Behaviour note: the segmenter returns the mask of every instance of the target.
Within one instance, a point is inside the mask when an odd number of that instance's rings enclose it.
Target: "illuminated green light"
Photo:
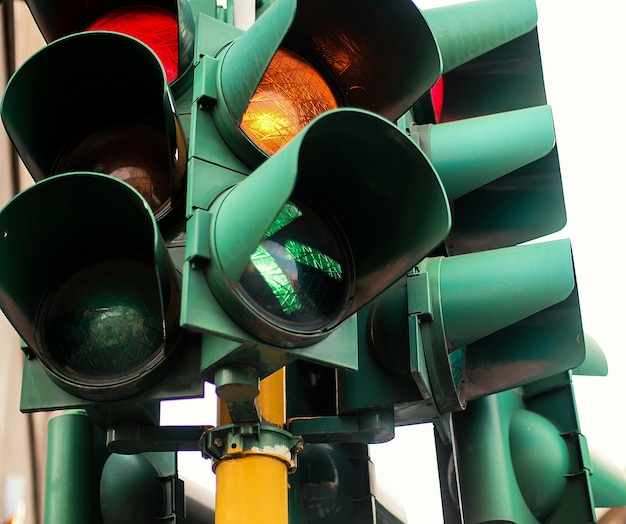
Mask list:
[[[311,247],[297,242],[289,241],[285,244],[285,248],[296,261],[328,274],[332,278],[338,281],[342,278],[342,269],[339,263],[327,255]]]
[[[263,245],[259,245],[250,259],[267,284],[272,290],[274,295],[280,303],[283,311],[287,314],[291,314],[301,309],[302,305],[291,283],[271,253],[267,251]]]
[[[316,213],[303,203],[299,204],[289,201],[281,209],[264,235],[263,239],[250,258],[250,263],[244,272],[237,288],[258,314],[269,317],[275,322],[297,325],[303,329],[326,326],[338,317],[348,296],[349,283],[346,273],[347,259],[343,244],[333,229]]]
[[[265,234],[263,238],[269,238],[298,218],[302,216],[302,212],[297,206],[290,202],[287,202],[281,209]]]
[[[251,262],[271,289],[274,295],[279,302],[284,313],[291,314],[302,309],[302,304],[295,289],[285,271],[277,261],[274,254],[270,253],[262,243],[250,258]],[[287,240],[283,246],[285,251],[297,262],[323,272],[335,280],[340,280],[342,275],[341,265],[331,257],[310,246],[297,241]],[[265,239],[269,239],[302,215],[301,210],[293,203],[287,202],[283,207],[265,235]]]

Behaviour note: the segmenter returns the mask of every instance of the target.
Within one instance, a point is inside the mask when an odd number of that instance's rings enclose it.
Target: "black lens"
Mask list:
[[[55,169],[57,173],[76,171],[91,171],[107,174],[124,181],[136,189],[145,199],[157,218],[168,209],[171,199],[170,161],[169,157],[166,135],[157,128],[143,123],[126,123],[103,127],[86,135],[77,142],[62,156]]]

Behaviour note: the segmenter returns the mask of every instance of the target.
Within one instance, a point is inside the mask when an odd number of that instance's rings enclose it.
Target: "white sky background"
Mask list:
[[[560,236],[569,236],[572,242],[584,328],[602,347],[609,364],[609,375],[605,377],[575,377],[575,391],[582,430],[590,446],[598,450],[622,468],[626,468],[626,446],[624,442],[624,393],[626,385],[626,352],[624,348],[626,281],[623,271],[626,249],[623,237],[626,232],[626,170],[622,158],[626,152],[626,134],[623,129],[626,118],[626,72],[624,66],[626,47],[626,29],[622,21],[626,6],[622,0],[536,0],[539,13],[539,34],[548,102],[553,110],[569,224]],[[379,482],[404,504],[409,523],[442,524],[436,465],[431,424],[397,429],[395,440],[370,447]],[[178,403],[163,407],[163,415],[168,423],[213,423],[214,403],[213,399],[200,403],[189,401],[196,416],[191,421]],[[182,454],[180,472],[198,482],[212,484],[210,464],[194,454]],[[422,9],[457,2],[442,0],[414,0]]]
[[[624,273],[626,220],[624,195],[626,191],[626,169],[622,160],[625,138],[622,123],[626,121],[626,78],[623,55],[626,50],[626,33],[620,21],[624,14],[624,4],[619,0],[597,0],[592,4],[582,1],[538,0],[540,41],[548,100],[553,108],[568,219],[565,234],[572,239],[576,272],[584,330],[599,343],[608,361],[609,373],[607,377],[575,377],[574,383],[581,426],[590,446],[605,454],[622,469],[626,468],[626,448],[624,444],[624,397],[626,377],[626,353],[624,345],[626,278]]]

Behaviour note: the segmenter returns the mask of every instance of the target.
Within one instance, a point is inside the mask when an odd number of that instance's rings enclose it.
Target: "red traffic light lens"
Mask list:
[[[441,119],[444,97],[444,86],[443,77],[440,77],[433,87],[430,90],[430,94],[434,111],[436,123],[440,123]]]
[[[179,65],[178,46],[178,20],[176,14],[165,9],[153,6],[143,5],[141,6],[130,6],[118,8],[108,12],[88,25],[85,30],[92,31],[101,30],[122,33],[140,40],[154,51],[161,61],[169,83],[173,82],[178,76]]]
[[[296,53],[285,49],[278,49],[262,78],[242,118],[241,129],[253,143],[268,155],[272,155],[288,142],[316,117],[327,111],[338,108],[338,103],[328,83],[316,69]]]

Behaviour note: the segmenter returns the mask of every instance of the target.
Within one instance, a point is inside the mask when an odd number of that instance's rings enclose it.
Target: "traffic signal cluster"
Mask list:
[[[608,368],[602,352],[593,339],[586,337],[588,354],[582,366],[509,390],[486,396],[469,403],[466,410],[452,414],[453,441],[448,445],[437,437],[437,449],[445,524],[505,521],[529,523],[540,522],[595,522],[594,507],[610,507],[623,505],[624,489],[624,474],[588,445],[579,425],[571,375],[606,375]],[[499,453],[493,452],[496,445]]]
[[[127,494],[142,506],[155,490],[166,490],[162,514],[135,516],[133,522],[182,518],[174,451],[198,448],[218,463],[276,447],[285,448],[285,466],[293,470],[300,455],[290,500],[291,522],[401,522],[375,500],[366,445],[392,439],[395,426],[433,422],[456,467],[450,498],[458,491],[465,522],[572,522],[581,515],[594,520],[589,464],[571,390],[570,370],[582,365],[586,352],[569,241],[524,244],[564,227],[566,217],[551,109],[546,104],[533,0],[481,0],[422,12],[409,0],[257,0],[257,21],[245,32],[232,25],[231,9],[207,0],[51,2],[25,0],[48,45],[28,59],[9,80],[0,111],[7,133],[35,183],[12,199],[0,213],[0,307],[23,340],[22,411],[82,409],[67,422],[90,455],[92,436],[84,435],[81,424],[94,423],[108,465],[94,467],[107,489],[98,498],[103,522],[121,522],[109,502]],[[230,423],[217,428],[160,428],[160,400],[201,396],[207,379],[227,403]],[[264,421],[255,402],[259,381],[287,365],[287,424],[279,429]],[[164,478],[138,494],[110,481],[129,467],[129,478]],[[529,448],[555,449],[543,463],[518,465]],[[510,504],[500,512],[491,498],[503,482],[510,487]],[[510,442],[507,458],[488,456],[495,441]],[[533,480],[547,467],[551,485],[538,491]],[[67,503],[62,522],[81,521]],[[493,489],[474,477],[483,467]]]

